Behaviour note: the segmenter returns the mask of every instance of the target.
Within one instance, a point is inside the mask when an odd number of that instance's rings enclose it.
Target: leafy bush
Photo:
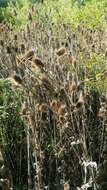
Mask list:
[[[18,95],[14,94],[8,81],[6,80],[0,79],[0,150],[3,154],[4,160],[4,164],[9,170],[12,177],[13,184],[11,184],[15,189],[21,186],[25,187],[24,186],[27,184],[27,171],[25,165],[26,167],[27,161],[27,148],[25,147],[26,143],[26,135],[25,126],[20,116],[20,101]],[[0,173],[0,176],[2,176],[2,173]],[[5,176],[5,178],[8,178],[8,176]]]

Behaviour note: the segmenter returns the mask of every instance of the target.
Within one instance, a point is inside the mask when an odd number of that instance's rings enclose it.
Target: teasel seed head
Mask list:
[[[46,75],[43,75],[41,78],[42,83],[46,89],[52,92],[54,92],[54,89],[51,83]]]
[[[12,77],[15,81],[16,82],[19,84],[22,84],[23,80],[22,80],[21,76],[17,75],[19,74],[14,74]]]
[[[53,99],[50,104],[51,107],[54,112],[58,112],[59,104],[57,100]]]
[[[66,112],[66,105],[61,105],[58,110],[58,115],[60,115],[64,116]]]
[[[44,63],[38,58],[37,59],[36,57],[32,59],[32,64],[35,65],[40,68],[40,69],[44,67]]]
[[[43,103],[39,105],[38,108],[38,112],[41,113],[46,111],[47,109],[47,104],[45,103]]]
[[[65,121],[65,119],[63,115],[59,115],[59,121],[62,125]]]
[[[31,50],[27,51],[23,57],[23,59],[28,60],[32,60],[32,59],[34,55],[34,50],[33,49],[29,49]]]
[[[66,48],[64,47],[61,48],[56,51],[56,54],[59,56],[61,56],[66,53]]]

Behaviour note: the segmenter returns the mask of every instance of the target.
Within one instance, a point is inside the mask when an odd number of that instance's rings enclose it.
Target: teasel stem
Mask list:
[[[30,165],[30,136],[29,132],[30,128],[28,124],[27,135],[27,146],[28,160],[28,190],[31,190],[31,178]]]

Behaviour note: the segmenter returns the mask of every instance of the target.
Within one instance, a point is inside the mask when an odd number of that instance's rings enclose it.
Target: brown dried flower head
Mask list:
[[[58,112],[59,104],[57,100],[53,99],[50,104],[51,107],[54,112]]]
[[[56,53],[58,56],[62,56],[64,53],[65,55],[66,49],[65,47],[62,47],[56,51]]]
[[[33,58],[32,61],[32,65],[34,65],[35,67],[35,65],[40,68],[40,69],[44,67],[44,63],[38,58]]]
[[[14,74],[12,77],[15,81],[16,82],[19,84],[23,84],[21,83],[23,82],[21,76],[17,75],[19,74]]]
[[[58,110],[58,115],[60,115],[64,116],[66,112],[66,105],[61,105]]]
[[[34,55],[34,50],[32,49],[28,51],[27,51],[23,57],[23,59],[28,60],[32,60],[32,59]]]
[[[59,115],[59,121],[62,125],[65,121],[65,119],[63,115]]]

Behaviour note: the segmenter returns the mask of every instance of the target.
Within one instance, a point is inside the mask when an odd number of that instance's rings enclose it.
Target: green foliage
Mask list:
[[[15,94],[11,89],[11,87],[8,81],[6,80],[0,79],[0,150],[2,150],[4,156],[4,160],[6,165],[9,169],[11,173],[13,180],[13,185],[15,189],[20,188],[22,185],[24,190],[24,187],[27,183],[26,178],[27,180],[27,171],[26,167],[27,161],[27,157],[26,138],[25,126],[20,116],[20,109],[21,103],[18,95]],[[18,176],[22,175],[21,176],[21,177]],[[21,166],[20,164],[21,162]],[[24,176],[24,180],[23,178]]]
[[[11,89],[9,84],[6,80],[0,79],[0,134],[1,144],[5,145],[9,143],[13,143],[12,140],[13,142],[15,137],[17,141],[19,139],[20,139],[24,131],[24,125],[20,117],[20,103],[18,95],[15,95]]]
[[[70,23],[75,29],[79,24],[83,24],[88,28],[102,28],[106,26],[106,19],[107,9],[106,2],[105,0],[101,1],[85,1],[85,6],[78,6],[78,3],[76,3],[80,1],[76,1],[75,0],[75,4],[74,1],[68,0],[66,4],[66,0],[60,0],[56,1],[46,0],[43,5],[40,9],[40,16],[46,14],[44,13],[49,14],[50,19],[54,22],[58,24],[62,22],[66,23]]]
[[[49,15],[50,20],[53,22],[58,24],[62,22],[66,23],[70,23],[75,29],[79,24],[83,24],[88,28],[105,28],[107,25],[106,17],[107,13],[107,4],[105,0],[101,1],[83,0],[68,0],[66,4],[66,0],[60,0],[56,1],[50,0],[46,0],[39,8],[38,6],[39,17],[41,17],[46,14]],[[32,3],[36,3],[36,0],[28,1],[30,0],[17,0],[16,2],[14,1],[10,2],[8,6],[5,8],[0,8],[0,15],[1,19],[3,19],[8,23],[17,28],[23,27],[27,22],[28,21],[27,17],[31,7]],[[38,19],[36,14],[34,18]],[[48,22],[45,19],[44,22]]]
[[[23,1],[23,0],[22,1],[18,0],[18,1],[14,3],[12,2],[10,2],[6,8],[1,8],[0,11],[0,17],[13,27],[17,28],[21,28],[21,26],[24,26],[27,22],[27,17],[29,12],[29,8],[30,4],[28,0]]]

